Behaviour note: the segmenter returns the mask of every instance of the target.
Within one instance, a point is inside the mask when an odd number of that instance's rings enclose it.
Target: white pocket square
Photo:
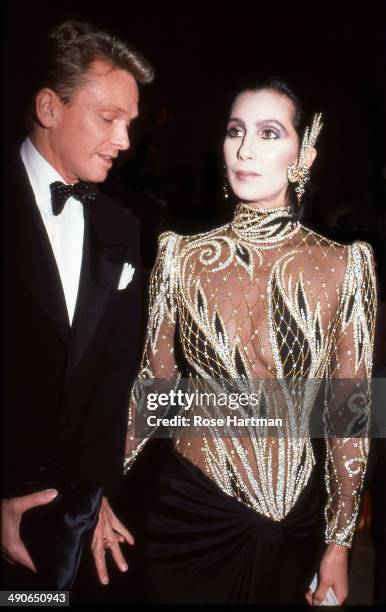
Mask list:
[[[118,286],[118,290],[122,290],[126,288],[127,286],[131,281],[135,271],[134,267],[130,264],[126,263],[124,263],[119,282]]]

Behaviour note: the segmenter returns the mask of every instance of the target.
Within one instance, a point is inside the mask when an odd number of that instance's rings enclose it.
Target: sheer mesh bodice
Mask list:
[[[371,373],[376,301],[374,261],[371,248],[361,241],[348,246],[336,243],[308,229],[293,219],[288,208],[264,210],[240,203],[231,223],[207,233],[186,237],[169,232],[161,235],[158,257],[151,277],[148,332],[139,378],[172,378],[179,375],[213,379],[266,380],[291,381],[295,379],[370,379]],[[306,485],[315,461],[309,436],[257,436],[252,427],[248,436],[181,437],[175,441],[177,450],[215,481],[221,489],[257,511],[277,521],[285,517]],[[326,541],[351,546],[368,452],[368,438],[339,438],[330,436],[325,438],[327,446],[325,475],[328,497],[326,509]],[[129,469],[145,442],[134,436],[134,399],[130,405],[129,425],[126,448],[125,471]],[[297,406],[297,425],[303,421],[310,407],[304,399]],[[281,401],[273,396],[264,398],[269,402]]]

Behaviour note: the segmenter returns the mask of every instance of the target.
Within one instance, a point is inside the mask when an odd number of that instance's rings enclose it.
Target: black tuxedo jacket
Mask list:
[[[6,173],[6,189],[3,195],[3,276],[2,280],[3,312],[2,372],[3,386],[2,439],[3,497],[22,493],[25,481],[41,467],[56,462],[65,466],[72,477],[104,485],[107,496],[115,498],[119,495],[127,419],[127,397],[138,367],[142,339],[143,293],[139,238],[139,223],[132,213],[117,202],[99,192],[94,203],[84,207],[85,227],[82,265],[77,302],[72,327],[69,325],[64,295],[53,252],[23,164],[15,157],[16,161]],[[130,263],[136,270],[126,289],[117,290],[124,262]]]

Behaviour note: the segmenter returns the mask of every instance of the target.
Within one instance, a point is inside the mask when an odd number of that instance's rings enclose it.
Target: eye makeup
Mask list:
[[[255,122],[255,126],[259,129],[259,134],[263,134],[270,131],[274,136],[263,136],[264,139],[268,139],[272,140],[289,136],[287,130],[281,122],[275,119],[268,119]],[[231,138],[238,137],[242,137],[246,131],[246,126],[244,121],[233,117],[229,120],[226,132],[227,136]]]

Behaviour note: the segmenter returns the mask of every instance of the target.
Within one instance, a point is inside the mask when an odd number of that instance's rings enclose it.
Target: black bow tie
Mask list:
[[[74,197],[84,204],[92,201],[95,199],[96,193],[95,187],[91,184],[84,182],[80,182],[73,184],[65,184],[59,181],[56,181],[50,184],[52,211],[55,216],[59,215],[62,211],[66,202],[70,197]]]

